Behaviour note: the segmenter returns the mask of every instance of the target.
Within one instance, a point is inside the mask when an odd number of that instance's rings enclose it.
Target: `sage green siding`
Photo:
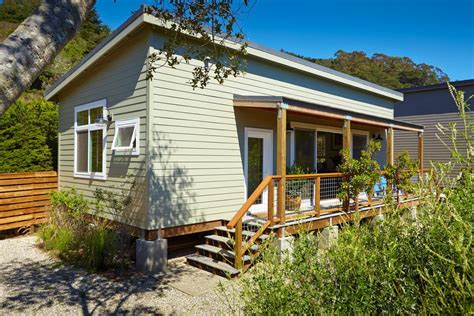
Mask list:
[[[146,57],[151,47],[159,47],[163,39],[156,33],[152,33],[149,28],[143,27],[84,73],[62,90],[57,97],[60,105],[60,139],[59,168],[61,189],[74,187],[90,198],[97,187],[111,189],[122,186],[127,182],[122,178],[131,173],[137,180],[137,188],[132,191],[134,209],[115,219],[145,229],[155,229],[221,219],[230,219],[244,202],[243,144],[245,127],[269,128],[275,130],[276,121],[275,112],[233,108],[234,94],[244,95],[279,96],[385,118],[393,118],[393,101],[368,92],[312,76],[262,60],[249,58],[246,74],[237,78],[228,78],[222,86],[211,81],[205,89],[192,89],[189,83],[196,60],[188,64],[182,63],[174,69],[166,66],[159,66],[151,81],[146,79]],[[113,115],[113,121],[107,132],[107,177],[106,181],[75,178],[73,174],[74,162],[74,107],[101,99],[107,99],[107,106]],[[114,154],[111,150],[116,120],[140,117],[140,153],[139,157]],[[288,120],[323,125],[336,125],[340,123],[289,114]],[[371,134],[375,132],[383,135],[383,131],[368,129]],[[354,126],[357,130],[367,128]]]
[[[101,61],[84,73],[58,95],[59,105],[59,182],[60,188],[75,188],[81,193],[88,197],[92,196],[97,188],[102,188],[114,191],[120,191],[122,187],[127,187],[133,178],[136,179],[137,189],[129,191],[133,199],[133,207],[115,219],[134,226],[145,228],[147,216],[148,202],[146,186],[146,137],[147,127],[146,123],[147,81],[145,77],[145,62],[149,45],[149,32],[138,32],[117,48],[109,55],[103,57]],[[101,99],[106,99],[107,106],[113,116],[113,120],[107,131],[107,180],[93,180],[74,177],[74,107]],[[112,152],[111,147],[115,129],[114,121],[140,117],[139,156],[122,155]],[[131,177],[126,180],[127,174]]]
[[[151,202],[149,216],[149,228],[175,226],[219,219],[230,219],[244,202],[243,134],[246,127],[270,128],[275,129],[276,119],[274,112],[266,111],[235,109],[233,105],[233,94],[252,95],[283,96],[299,100],[381,117],[393,119],[393,101],[368,93],[277,66],[261,60],[249,59],[245,75],[235,78],[228,78],[223,85],[212,82],[204,89],[192,89],[189,82],[192,77],[192,71],[197,62],[193,60],[190,64],[182,63],[174,69],[166,66],[160,67],[152,82],[150,101],[151,115],[150,163],[152,170],[150,186]],[[160,47],[162,40],[157,33],[154,42],[155,47]],[[299,117],[300,121],[312,121],[307,118]],[[320,119],[319,123],[332,124]],[[318,120],[312,120],[314,124],[318,124]],[[377,131],[383,135],[383,131]]]

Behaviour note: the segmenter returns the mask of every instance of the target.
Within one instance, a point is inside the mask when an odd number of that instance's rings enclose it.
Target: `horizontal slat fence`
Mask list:
[[[50,205],[49,193],[57,188],[57,182],[58,180],[56,171],[49,171],[45,172],[15,173],[0,173],[0,231],[5,230],[29,226],[36,224],[45,222],[47,219],[47,211]]]

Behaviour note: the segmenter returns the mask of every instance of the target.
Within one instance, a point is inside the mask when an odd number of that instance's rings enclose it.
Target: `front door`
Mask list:
[[[250,128],[246,128],[245,131],[245,188],[245,199],[247,199],[254,191],[266,176],[272,175],[273,171],[273,130]],[[258,211],[267,211],[268,199],[266,190],[262,195],[250,209],[251,212]]]

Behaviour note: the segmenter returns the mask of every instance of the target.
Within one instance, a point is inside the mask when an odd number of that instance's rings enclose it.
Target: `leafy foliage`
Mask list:
[[[358,196],[360,192],[367,192],[368,194],[372,194],[374,189],[375,184],[380,180],[380,167],[377,161],[373,157],[375,153],[381,149],[381,143],[371,139],[367,148],[368,149],[362,151],[360,159],[353,159],[350,150],[346,149],[342,151],[343,161],[337,168],[337,170],[345,175],[344,179],[341,185],[341,189],[338,197],[342,200],[346,200]]]
[[[193,58],[203,63],[194,66],[193,77],[190,82],[193,88],[205,88],[212,78],[220,84],[231,75],[235,77],[244,71],[245,63],[243,58],[246,54],[247,44],[244,39],[244,35],[237,22],[237,17],[242,8],[248,6],[248,0],[242,0],[241,5],[235,6],[232,1],[225,0],[203,1],[184,0],[178,1],[163,2],[159,5],[147,7],[146,11],[159,19],[165,25],[170,27],[166,30],[168,37],[158,53],[154,53],[149,56],[148,78],[152,78],[159,67],[166,65],[174,68],[183,61],[189,64]],[[225,44],[230,39],[237,43],[236,47],[229,47]],[[183,58],[176,56],[178,51]],[[191,42],[190,37],[195,38]],[[162,65],[157,64],[161,61]]]
[[[0,21],[3,21],[15,23],[21,23],[25,19],[32,14],[35,9],[41,4],[41,0],[4,0],[0,5]]]
[[[302,195],[306,193],[308,184],[308,180],[302,179],[290,179],[292,180],[287,180],[286,185],[286,194],[290,197],[297,197]],[[295,164],[288,168],[287,173],[289,175],[298,175],[306,174],[310,173],[304,168],[296,164]]]
[[[52,207],[49,213],[50,220],[40,228],[39,235],[43,241],[43,245],[46,250],[56,252],[59,257],[69,262],[93,271],[100,270],[113,266],[123,267],[130,259],[127,254],[131,241],[130,237],[125,231],[117,230],[113,223],[104,217],[106,211],[117,216],[126,212],[131,203],[129,192],[135,186],[133,181],[131,185],[127,180],[124,185],[128,188],[122,187],[118,190],[111,190],[97,189],[92,200],[88,200],[73,189],[53,192],[51,196]]]
[[[418,166],[418,162],[410,159],[410,154],[406,151],[402,151],[396,158],[393,165],[387,165],[385,168],[386,173],[385,175],[387,182],[391,184],[388,188],[389,192],[388,196],[392,196],[391,191],[393,187],[398,188],[408,193],[414,193],[415,188],[415,184],[411,180],[413,176],[417,173]]]
[[[76,64],[88,53],[103,39],[110,33],[110,28],[102,23],[96,11],[92,10],[88,15],[86,19],[82,24],[77,34],[61,51],[54,60],[55,61],[45,69],[40,77],[41,84],[43,88],[55,82],[66,72]]]
[[[304,59],[365,80],[393,89],[427,85],[445,82],[449,80],[449,76],[437,67],[423,63],[417,64],[408,57],[389,56],[381,53],[376,53],[369,57],[365,52],[359,51],[347,52],[340,50],[335,53],[334,58],[323,59],[319,58],[311,58],[292,53],[291,54]]]
[[[57,105],[51,102],[46,101],[33,95],[29,100],[30,95],[26,95],[13,104],[0,118],[0,172],[21,172],[51,170],[55,168],[57,164],[57,143],[58,121],[58,112]]]

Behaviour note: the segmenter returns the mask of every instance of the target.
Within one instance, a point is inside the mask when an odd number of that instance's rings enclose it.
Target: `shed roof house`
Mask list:
[[[462,120],[459,116],[457,107],[449,91],[446,83],[402,89],[398,90],[404,93],[405,99],[401,102],[395,104],[395,115],[396,119],[406,122],[423,125],[425,129],[424,132],[424,165],[429,166],[431,161],[437,162],[446,163],[452,160],[450,149],[438,138],[439,135],[446,144],[450,143],[449,139],[441,134],[438,130],[437,125],[440,124],[446,126],[450,123],[456,123],[458,129],[461,130],[463,126]],[[395,150],[396,154],[404,150],[408,151],[412,157],[416,156],[417,150],[417,141],[416,136],[412,133],[400,132],[395,135]],[[474,79],[469,80],[455,81],[450,83],[458,89],[465,92],[466,98],[474,94]],[[466,142],[460,138],[458,146],[460,150],[466,150]],[[459,170],[456,166],[452,171],[452,175],[456,175]]]
[[[246,212],[280,212],[285,202],[281,194],[285,189],[283,181],[287,166],[297,164],[317,174],[334,173],[340,160],[340,151],[343,147],[350,148],[354,156],[358,156],[370,138],[382,139],[384,149],[376,157],[382,165],[393,158],[393,130],[398,129],[417,133],[423,130],[421,126],[394,120],[394,104],[403,100],[403,94],[351,76],[251,43],[248,48],[246,73],[240,76],[228,78],[222,85],[212,82],[204,89],[193,89],[189,83],[194,65],[202,62],[196,60],[173,67],[160,66],[151,81],[146,78],[147,57],[161,48],[165,40],[164,29],[155,17],[139,10],[78,64],[46,91],[46,99],[59,102],[59,188],[75,188],[84,195],[91,197],[97,188],[116,189],[127,185],[128,174],[135,179],[136,185],[130,192],[133,199],[133,207],[124,214],[108,214],[113,219],[140,230],[145,244],[141,249],[145,256],[156,256],[156,251],[165,252],[164,238],[208,229],[230,222],[238,210],[247,204]],[[319,200],[334,200],[338,180],[328,178],[326,189],[311,188],[302,199],[300,208],[319,209]],[[268,181],[264,186],[262,181],[271,175],[279,191]],[[266,190],[264,194],[252,194],[259,190]],[[154,247],[145,243],[155,242]]]

